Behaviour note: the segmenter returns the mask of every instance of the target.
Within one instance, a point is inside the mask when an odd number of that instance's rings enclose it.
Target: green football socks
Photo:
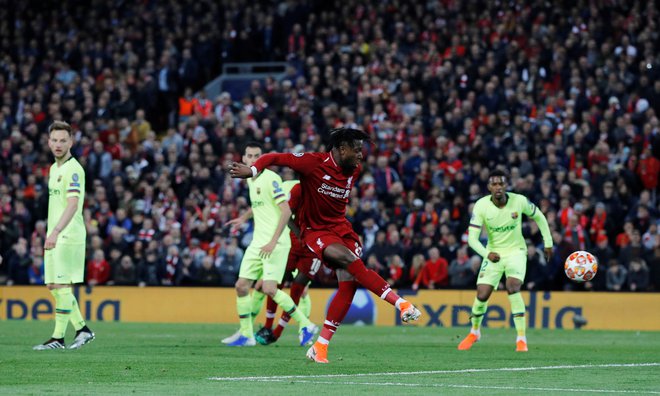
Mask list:
[[[278,289],[273,299],[278,305],[294,319],[303,327],[306,327],[312,324],[310,320],[304,314],[295,304],[289,295],[282,291]]]
[[[479,332],[483,317],[487,309],[488,301],[481,301],[475,297],[472,308],[471,312],[472,332]]]
[[[239,316],[240,327],[240,331],[242,335],[249,338],[253,337],[253,329],[252,308],[252,299],[249,294],[242,297],[238,296],[236,301],[237,305],[237,312]]]
[[[263,302],[267,295],[262,292],[253,289],[252,293],[251,312],[253,324],[260,312],[263,306]]]
[[[513,319],[516,330],[519,337],[524,337],[526,332],[525,311],[525,306],[524,301],[520,292],[515,292],[517,293],[509,294],[508,297],[510,302]]]
[[[59,339],[65,338],[64,337],[72,310],[72,306],[75,299],[69,286],[65,288],[53,289],[51,292],[55,299],[55,328],[53,332],[52,338]]]

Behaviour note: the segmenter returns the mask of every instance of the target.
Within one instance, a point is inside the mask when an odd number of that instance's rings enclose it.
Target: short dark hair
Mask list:
[[[362,130],[341,127],[330,130],[330,134],[329,143],[326,149],[330,150],[335,147],[339,147],[344,143],[351,143],[357,140],[363,140],[370,141],[370,136]]]
[[[48,133],[50,137],[51,132],[55,130],[64,130],[68,132],[69,136],[73,137],[73,130],[71,126],[71,125],[66,122],[57,120],[50,124],[48,128]]]
[[[243,150],[243,153],[245,153],[247,148],[259,148],[262,152],[264,151],[264,147],[262,143],[255,141],[251,141],[247,142]]]
[[[501,169],[493,169],[495,170],[491,171],[488,177],[488,181],[489,180],[493,177],[503,177],[507,179],[508,180],[509,178],[508,173],[505,171]]]

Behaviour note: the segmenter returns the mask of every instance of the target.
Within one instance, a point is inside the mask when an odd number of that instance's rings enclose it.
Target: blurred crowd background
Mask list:
[[[222,225],[249,207],[245,182],[230,179],[223,169],[237,159],[248,140],[263,141],[269,151],[297,152],[322,150],[329,129],[344,125],[369,131],[373,141],[367,148],[365,170],[352,194],[347,214],[364,241],[364,261],[398,288],[473,288],[480,260],[467,246],[466,230],[472,204],[486,193],[486,177],[497,166],[511,173],[511,190],[527,195],[548,217],[556,249],[550,263],[543,258],[541,236],[534,222],[524,222],[524,233],[529,245],[526,290],[660,290],[660,250],[658,180],[660,168],[660,45],[657,4],[651,1],[539,1],[378,0],[332,2],[319,0],[259,1],[61,1],[0,2],[0,167],[0,278],[5,285],[43,283],[43,248],[47,202],[47,173],[52,160],[47,144],[47,126],[58,118],[70,122],[76,131],[73,153],[87,171],[85,214],[88,234],[85,282],[91,285],[233,285],[252,226],[233,232]],[[227,62],[288,61],[286,78],[254,80],[244,95],[208,97],[203,88]],[[563,260],[573,250],[589,250],[599,258],[600,271],[594,280],[582,285],[570,283],[563,274]],[[324,269],[315,283],[319,286],[333,286],[332,272]],[[284,179],[296,177],[283,169]]]

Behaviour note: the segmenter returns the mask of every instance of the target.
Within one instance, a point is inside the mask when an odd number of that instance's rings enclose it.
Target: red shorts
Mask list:
[[[310,253],[302,255],[295,254],[294,250],[291,250],[288,257],[286,272],[291,272],[297,269],[301,273],[305,274],[309,279],[314,279],[316,275],[322,264],[322,261],[312,252],[308,250]]]
[[[359,238],[350,225],[348,223],[335,226],[325,230],[307,230],[303,235],[303,241],[319,258],[323,258],[323,250],[332,244],[338,243],[346,247],[358,257],[362,256],[362,246]],[[329,263],[324,263],[331,268],[334,267]]]
[[[302,244],[302,242],[292,234],[291,237],[291,247],[288,258],[286,272],[291,272],[297,269],[299,271],[304,274],[309,278],[313,280],[322,263],[315,253],[306,246]]]

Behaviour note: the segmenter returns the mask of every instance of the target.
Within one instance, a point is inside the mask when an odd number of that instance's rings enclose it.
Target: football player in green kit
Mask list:
[[[458,346],[458,350],[469,350],[481,337],[480,326],[487,309],[488,299],[501,280],[503,273],[506,278],[506,285],[515,327],[517,332],[516,351],[521,352],[528,351],[526,336],[525,305],[520,290],[526,271],[527,246],[523,237],[521,224],[523,214],[533,219],[539,227],[543,239],[546,259],[550,259],[553,244],[550,230],[546,218],[537,207],[524,196],[506,191],[508,180],[506,173],[500,170],[495,170],[489,175],[487,188],[491,194],[480,199],[475,203],[470,221],[468,243],[473,250],[483,257],[477,280],[477,295],[472,306],[471,315],[472,328],[469,334]],[[482,227],[486,228],[488,239],[487,246],[483,246],[479,239]]]

